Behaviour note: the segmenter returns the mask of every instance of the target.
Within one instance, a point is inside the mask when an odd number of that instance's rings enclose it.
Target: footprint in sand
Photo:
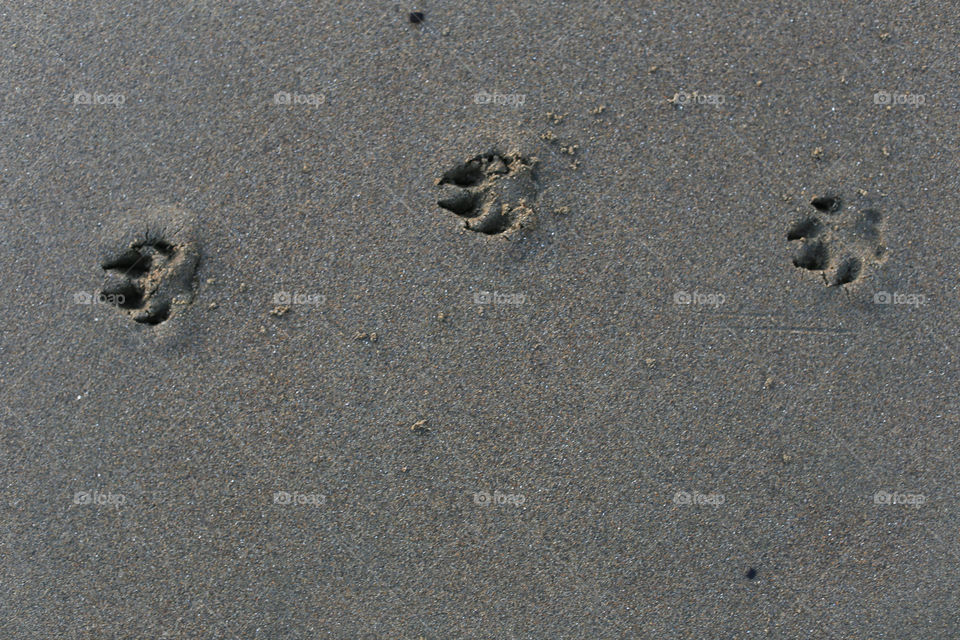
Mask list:
[[[128,231],[115,243],[103,251],[100,266],[105,272],[105,280],[100,292],[114,302],[115,306],[137,323],[156,325],[163,323],[192,302],[195,294],[195,276],[200,257],[197,240],[188,216],[182,211],[173,207],[157,207],[147,212],[145,219],[136,223],[141,231]]]
[[[800,243],[792,261],[795,267],[820,274],[826,286],[841,286],[855,282],[864,276],[869,269],[883,262],[885,250],[882,215],[873,207],[847,208],[840,196],[828,195],[813,199],[811,205],[815,211],[794,222],[787,234],[788,242]]]
[[[502,154],[492,150],[468,160],[447,171],[435,183],[443,190],[437,204],[464,219],[466,229],[488,235],[509,235],[532,224],[538,188],[535,172],[536,159],[524,157],[517,153]]]

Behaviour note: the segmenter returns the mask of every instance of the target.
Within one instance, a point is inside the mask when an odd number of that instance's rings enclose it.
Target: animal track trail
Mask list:
[[[842,286],[855,282],[864,276],[870,269],[884,262],[883,216],[873,207],[847,208],[842,198],[836,194],[814,198],[810,203],[815,211],[794,222],[788,231],[786,238],[789,243],[799,242],[799,247],[792,260],[795,267],[821,274],[826,286]]]
[[[105,281],[100,290],[117,308],[138,323],[149,325],[157,325],[167,321],[178,311],[191,303],[195,294],[195,276],[200,256],[198,246],[190,225],[185,223],[185,213],[171,207],[161,207],[148,213],[145,232],[127,232],[111,247],[103,251],[100,266],[105,273]]]
[[[435,184],[443,190],[437,205],[463,218],[465,227],[470,230],[488,235],[509,235],[533,223],[535,214],[534,207],[539,190],[535,173],[536,159],[522,156],[518,153],[502,154],[495,150],[474,157],[448,170]]]

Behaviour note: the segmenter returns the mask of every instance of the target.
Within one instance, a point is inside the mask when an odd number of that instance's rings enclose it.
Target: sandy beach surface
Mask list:
[[[505,1],[298,3],[191,1],[127,3],[20,1],[0,8],[0,238],[0,635],[10,639],[603,638],[960,638],[960,468],[958,464],[958,67],[960,20],[950,3],[742,3]]]

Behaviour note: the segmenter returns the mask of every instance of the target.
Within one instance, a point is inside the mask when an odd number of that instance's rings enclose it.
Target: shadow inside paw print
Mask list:
[[[791,242],[799,241],[800,245],[792,263],[798,268],[820,273],[828,286],[841,286],[854,282],[863,276],[868,268],[882,262],[885,250],[882,232],[883,219],[880,213],[873,208],[855,209],[846,209],[842,198],[833,194],[811,200],[811,205],[816,211],[795,222],[787,232],[787,240]]]
[[[119,308],[136,322],[151,325],[157,325],[166,321],[174,314],[176,307],[190,304],[194,296],[194,277],[199,261],[199,253],[195,242],[180,231],[169,235],[151,224],[148,231],[121,241],[118,249],[105,251],[99,266],[107,273],[101,292]]]
[[[534,171],[536,160],[516,154],[500,154],[494,150],[475,157],[447,171],[436,183],[443,191],[437,205],[465,219],[465,227],[473,231],[489,235],[509,234],[532,224],[534,215],[533,207],[538,193],[537,182]]]

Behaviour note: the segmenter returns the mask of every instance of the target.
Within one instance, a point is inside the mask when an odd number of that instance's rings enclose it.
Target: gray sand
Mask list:
[[[864,7],[822,2],[734,5],[469,1],[454,4],[207,2],[162,3],[34,2],[1,11],[0,227],[0,471],[6,498],[0,508],[0,636],[11,638],[952,638],[960,635],[957,284],[957,19],[951,7],[883,2]],[[144,231],[155,207],[175,207],[193,219],[200,258],[192,292],[168,320],[152,326],[98,299],[103,245]],[[488,150],[538,159],[534,219],[515,234],[479,234],[437,203],[443,173]],[[797,268],[795,254],[814,241],[827,243],[828,270]],[[830,234],[787,241],[792,225],[813,215]],[[861,260],[853,282],[827,287],[841,261]],[[817,212],[811,200],[839,194],[842,212]],[[857,227],[868,210],[883,216],[876,228]]]

